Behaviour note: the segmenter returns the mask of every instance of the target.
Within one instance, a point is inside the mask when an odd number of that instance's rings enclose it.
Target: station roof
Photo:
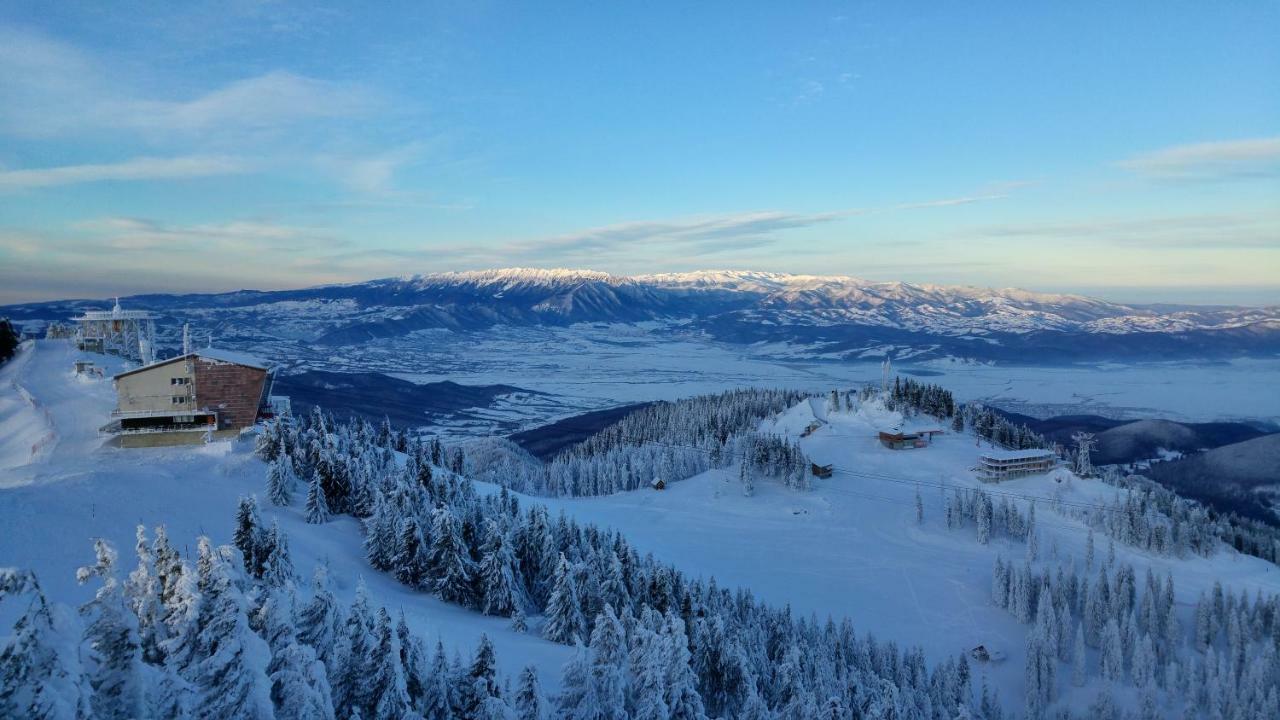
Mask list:
[[[185,360],[190,357],[200,357],[262,370],[269,370],[270,366],[265,360],[249,354],[228,350],[212,348],[205,348],[183,355],[158,361],[151,364],[125,371],[113,376],[118,378],[147,370],[179,361]]]

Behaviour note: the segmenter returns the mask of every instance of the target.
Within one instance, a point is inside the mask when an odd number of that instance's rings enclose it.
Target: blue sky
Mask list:
[[[0,10],[0,302],[166,291],[283,288],[434,271],[503,266],[586,267],[620,273],[737,268],[1075,292],[1131,301],[1280,304],[1280,5],[1274,2],[1030,3],[385,3],[330,5],[265,2],[52,3],[9,1]]]

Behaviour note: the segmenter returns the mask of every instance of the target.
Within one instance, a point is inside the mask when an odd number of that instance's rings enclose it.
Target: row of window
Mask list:
[[[190,378],[184,377],[172,377],[171,380],[171,385],[187,385],[191,382]]]
[[[172,404],[185,404],[189,399],[185,396],[174,396],[171,398]]]

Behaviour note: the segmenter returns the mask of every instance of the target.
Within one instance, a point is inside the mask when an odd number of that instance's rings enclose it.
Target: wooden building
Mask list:
[[[121,373],[114,377],[118,400],[111,422],[102,428],[103,432],[121,437],[123,445],[156,444],[173,444],[202,441],[207,434],[232,435],[254,424],[268,402],[272,376],[269,366],[261,360],[244,354],[215,349],[202,349]],[[139,436],[159,436],[145,440]]]
[[[1035,474],[1047,472],[1056,466],[1057,458],[1053,451],[1042,449],[1027,449],[1023,450],[992,450],[983,452],[979,457],[978,472],[980,479],[987,482],[995,482]]]
[[[811,463],[811,472],[813,476],[824,479],[832,477],[833,472],[833,466],[829,464],[823,465],[815,463]]]

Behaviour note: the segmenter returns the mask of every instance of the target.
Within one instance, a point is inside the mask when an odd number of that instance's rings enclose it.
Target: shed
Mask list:
[[[664,490],[666,485],[665,481],[660,478],[656,478],[649,483],[653,489],[658,490]]]
[[[830,464],[822,465],[815,463],[811,463],[811,472],[816,477],[825,479],[831,477],[833,472],[833,465]]]

